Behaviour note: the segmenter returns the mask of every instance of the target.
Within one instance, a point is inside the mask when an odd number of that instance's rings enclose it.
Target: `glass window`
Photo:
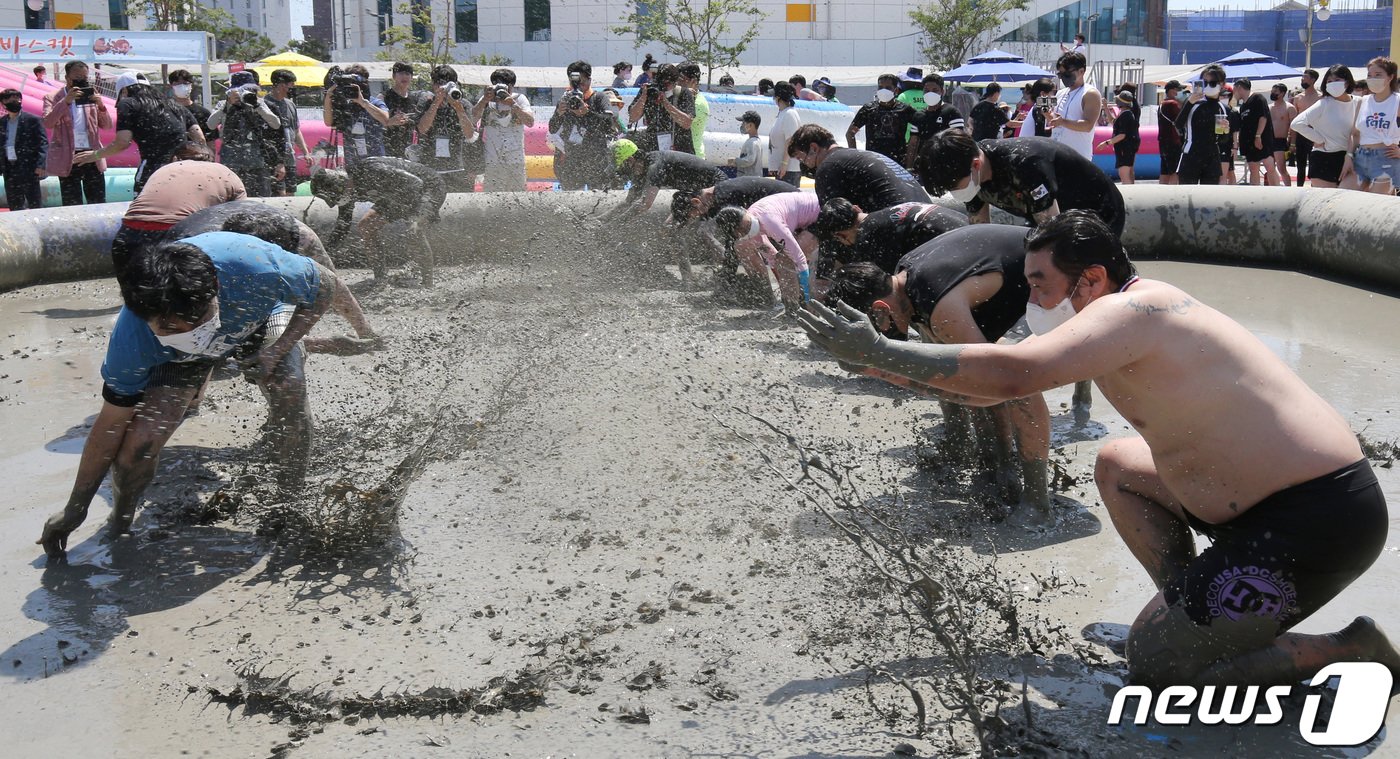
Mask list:
[[[524,41],[551,41],[551,11],[550,0],[524,0]]]
[[[126,0],[108,0],[109,12],[109,27],[114,30],[119,29],[125,30],[129,28],[129,22],[126,13]]]
[[[454,40],[458,43],[475,43],[479,41],[478,11],[478,0],[455,0],[455,31]]]
[[[429,32],[428,25],[421,20],[425,18],[431,19],[431,9],[429,5],[429,0],[412,0],[411,5],[412,32],[415,39],[419,42],[429,42]]]
[[[996,41],[1049,42],[1070,43],[1076,33],[1083,30],[1089,44],[1107,44],[1163,47],[1166,10],[1166,0],[1077,0],[1035,19],[1001,37]],[[1099,18],[1090,23],[1089,18],[1092,13],[1099,13]]]
[[[385,43],[385,35],[387,30],[391,24],[393,11],[392,0],[378,0],[376,14],[378,37],[378,41],[381,46]]]
[[[648,17],[655,13],[660,12],[647,0],[638,0],[635,4],[637,17]],[[650,38],[646,34],[637,34],[638,41],[644,41]]]

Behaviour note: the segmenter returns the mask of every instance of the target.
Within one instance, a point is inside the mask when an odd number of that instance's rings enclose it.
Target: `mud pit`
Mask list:
[[[922,755],[975,753],[977,742],[960,722],[951,733],[935,692],[950,687],[950,663],[927,637],[911,636],[907,601],[779,475],[800,476],[798,457],[758,416],[809,446],[821,468],[849,471],[865,514],[881,515],[948,571],[980,622],[1012,603],[1022,632],[1007,656],[975,656],[987,690],[1002,700],[1003,744],[1078,755],[1303,754],[1296,728],[1107,728],[1103,722],[1124,668],[1111,646],[1152,593],[1147,578],[1115,536],[1091,482],[1094,450],[1128,427],[1098,398],[1090,426],[1075,429],[1068,412],[1069,388],[1053,393],[1060,528],[1038,535],[986,524],[962,477],[927,462],[938,405],[844,373],[809,347],[794,325],[751,312],[724,310],[659,278],[541,246],[522,260],[445,267],[435,291],[355,288],[391,349],[354,358],[312,356],[309,373],[320,436],[314,480],[341,483],[337,498],[405,486],[399,513],[381,512],[385,545],[324,560],[295,538],[298,524],[261,499],[247,452],[264,414],[255,390],[238,379],[214,383],[204,409],[173,438],[132,540],[104,547],[95,538],[108,504],[100,500],[70,546],[71,567],[47,569],[34,540],[43,519],[66,499],[89,417],[99,407],[97,372],[117,297],[110,283],[47,286],[0,295],[0,418],[7,433],[0,446],[11,494],[0,517],[1,704],[9,738],[25,755],[394,756],[868,756],[912,749]],[[1149,263],[1143,273],[1171,280],[1254,328],[1371,441],[1400,439],[1395,337],[1400,301],[1289,273]],[[1374,568],[1299,631],[1331,631],[1362,612],[1400,628],[1395,537]],[[917,684],[928,702],[928,733],[916,737],[914,702],[894,678]],[[1391,504],[1400,503],[1400,475],[1377,469]],[[1399,753],[1382,737],[1345,755]],[[346,329],[328,318],[323,333]]]

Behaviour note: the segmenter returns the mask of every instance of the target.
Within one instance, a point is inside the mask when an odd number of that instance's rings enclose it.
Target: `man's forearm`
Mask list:
[[[998,405],[1004,401],[949,392],[923,382],[911,378],[872,367],[865,367],[861,375],[881,380],[896,386],[902,387],[922,395],[961,405],[983,407]]]
[[[1004,377],[990,361],[980,361],[969,364],[965,361],[967,352],[992,350],[996,346],[980,345],[975,346],[901,342],[882,339],[879,348],[865,363],[874,369],[908,378],[938,391],[998,401],[1009,400],[1017,395],[1003,387]]]
[[[284,331],[269,349],[279,358],[286,355],[296,343],[306,336],[332,305],[338,281],[337,274],[320,264],[316,264],[319,276],[319,285],[317,295],[312,304],[297,307]]]
[[[70,517],[84,516],[120,450],[129,424],[134,415],[134,407],[125,407],[104,403],[103,407],[90,430],[81,455],[74,486],[65,508]]]

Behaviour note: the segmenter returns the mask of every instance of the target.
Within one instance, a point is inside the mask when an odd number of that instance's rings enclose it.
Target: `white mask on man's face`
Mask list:
[[[963,188],[950,190],[949,193],[956,201],[964,203],[969,203],[977,197],[980,190],[980,183],[979,179],[980,167],[974,163],[969,178],[968,184]]]
[[[923,96],[924,101],[928,107],[936,107],[941,101],[941,94],[937,92],[925,92]]]
[[[888,89],[881,88],[876,91],[877,100],[881,103],[888,103],[895,99],[895,93]]]
[[[1034,303],[1027,302],[1026,318],[1027,324],[1033,334],[1042,336],[1068,321],[1076,315],[1076,311],[1072,303],[1073,289],[1054,308],[1046,309]]]
[[[213,313],[210,318],[190,331],[168,335],[156,335],[157,341],[162,345],[190,355],[198,355],[203,353],[214,340],[221,325],[217,296],[212,304]]]
[[[189,97],[192,91],[192,85],[188,84],[176,84],[172,86],[172,92],[175,97],[183,99]]]

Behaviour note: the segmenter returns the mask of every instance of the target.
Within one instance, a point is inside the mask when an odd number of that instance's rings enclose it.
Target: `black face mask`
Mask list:
[[[1270,94],[1270,100],[1276,102],[1280,99],[1280,94],[1276,92]]]
[[[1313,82],[1303,81],[1302,84],[1302,88],[1306,90],[1313,88]]]
[[[22,104],[21,101],[8,101],[4,103],[5,109],[11,113],[18,113],[21,109]]]

